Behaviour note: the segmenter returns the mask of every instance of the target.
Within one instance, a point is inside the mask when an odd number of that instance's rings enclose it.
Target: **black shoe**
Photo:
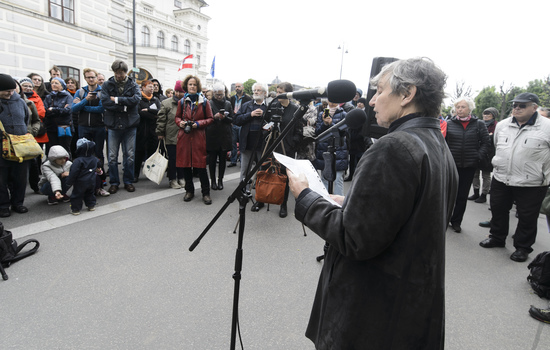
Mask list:
[[[203,202],[207,205],[208,205],[212,204],[212,200],[210,196],[211,195],[204,195],[203,198]]]
[[[479,190],[474,190],[474,194],[468,197],[467,199],[470,200],[476,200],[480,197],[479,192]]]
[[[226,167],[234,167],[238,164],[235,163],[231,163]]]
[[[0,217],[8,217],[12,214],[11,213],[9,208],[0,208]]]
[[[135,191],[135,187],[131,184],[125,184],[124,187],[128,192],[133,192]]]
[[[215,181],[213,179],[211,182],[211,189],[214,190],[218,190],[218,187]]]
[[[478,203],[485,203],[487,201],[486,196],[486,194],[482,194],[473,202]]]
[[[487,228],[490,228],[491,224],[490,225],[490,221],[482,221],[484,222],[480,222],[479,225],[479,226]]]
[[[185,192],[187,193],[185,194],[183,200],[186,202],[188,202],[192,200],[194,196],[194,193],[189,192]]]
[[[505,247],[505,242],[501,242],[493,238],[487,238],[479,243],[480,246],[484,248]]]
[[[251,208],[251,211],[256,212],[257,212],[262,208],[264,207],[264,203],[260,202],[257,201]]]
[[[529,253],[521,249],[517,249],[510,257],[511,260],[518,262],[523,262],[527,260],[528,256]]]
[[[452,224],[452,222],[450,225],[452,228],[456,233],[460,233],[461,232],[461,228],[460,225],[456,224]]]
[[[135,177],[133,181],[133,183],[138,183],[139,181],[139,177]]]
[[[529,312],[530,316],[542,322],[546,323],[550,323],[550,309],[541,309],[537,308],[532,305],[531,304]]]
[[[117,193],[119,187],[116,185],[111,185],[108,191],[110,194],[114,194]]]
[[[285,218],[287,215],[287,205],[288,204],[284,203],[280,206],[279,216],[282,218]]]
[[[223,190],[223,188],[224,188],[222,179],[218,179],[218,183],[217,187],[218,185],[218,190]]]
[[[28,212],[28,208],[22,205],[18,205],[20,206],[12,206],[11,209],[12,210],[18,213],[23,214],[21,213],[26,213]]]

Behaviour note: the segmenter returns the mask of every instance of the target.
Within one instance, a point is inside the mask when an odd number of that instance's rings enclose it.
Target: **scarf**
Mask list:
[[[143,98],[147,99],[149,102],[153,97],[154,95],[152,94],[148,96],[149,95],[147,95],[142,91],[141,93]]]
[[[337,111],[338,107],[332,107],[330,108],[329,109],[329,114],[332,118],[336,112],[336,109]]]
[[[471,117],[471,115],[469,115],[466,117],[462,118],[457,115],[457,119],[462,122],[466,122],[470,121]]]
[[[71,90],[67,89],[67,90],[73,97],[75,95],[76,91],[77,90]]]

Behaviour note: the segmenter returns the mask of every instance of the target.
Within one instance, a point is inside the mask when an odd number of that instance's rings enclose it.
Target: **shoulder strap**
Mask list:
[[[40,245],[40,244],[37,240],[33,239],[30,239],[17,246],[16,252],[16,256],[11,260],[11,262],[15,262],[34,254],[38,249]],[[34,243],[35,245],[33,248],[21,254],[19,254],[24,247],[30,243]]]

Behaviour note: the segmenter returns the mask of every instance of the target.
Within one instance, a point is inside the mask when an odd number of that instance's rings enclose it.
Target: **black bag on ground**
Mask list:
[[[530,273],[527,279],[535,292],[538,296],[550,299],[550,251],[546,251],[538,254],[532,262],[528,265],[528,269],[530,269]]]
[[[8,277],[4,269],[5,267],[9,267],[12,263],[20,260],[34,254],[38,249],[40,244],[37,240],[33,239],[28,240],[24,242],[20,245],[14,240],[11,232],[7,230],[4,230],[3,224],[0,222],[0,272],[2,276],[3,280],[7,280]],[[34,243],[35,245],[32,249],[20,254],[24,247],[30,243]]]

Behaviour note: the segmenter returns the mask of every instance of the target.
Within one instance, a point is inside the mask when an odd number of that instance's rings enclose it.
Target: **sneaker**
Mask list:
[[[81,212],[79,211],[71,211],[71,214],[77,216],[75,215],[80,215]]]
[[[181,187],[182,188],[186,187],[185,186],[185,180],[183,179],[178,179],[177,182]]]
[[[106,197],[111,195],[110,194],[110,193],[104,189],[102,188],[98,188],[100,189],[96,190],[96,196]]]
[[[95,206],[90,206],[89,208],[88,206],[88,211],[95,211],[96,207],[95,209]]]
[[[55,196],[48,196],[48,197],[47,201],[48,205],[57,205],[58,203],[58,201]]]
[[[62,198],[61,201],[65,203],[70,202],[70,198],[69,196],[65,194]]]
[[[169,183],[170,188],[175,189],[181,189],[182,187],[178,182],[178,180],[174,179],[172,180],[170,180]]]
[[[537,308],[532,305],[531,306],[529,312],[530,316],[542,322],[546,323],[550,323],[550,309],[541,309]]]

